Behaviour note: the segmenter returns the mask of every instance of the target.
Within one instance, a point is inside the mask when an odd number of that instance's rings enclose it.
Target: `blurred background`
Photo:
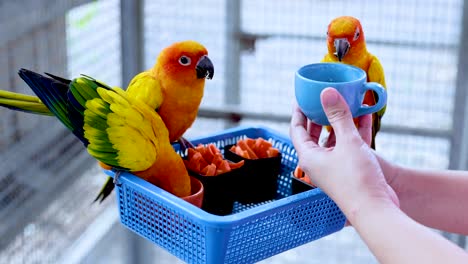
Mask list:
[[[468,169],[468,124],[465,119],[468,81],[468,6],[461,0],[354,0],[296,0],[292,1],[274,0],[241,1],[219,0],[128,0],[2,0],[0,7],[0,88],[18,92],[32,93],[17,75],[17,70],[22,67],[72,78],[85,73],[114,86],[126,86],[135,73],[153,66],[159,50],[175,41],[194,39],[205,45],[215,66],[215,79],[206,82],[205,94],[197,120],[187,134],[188,138],[203,136],[236,125],[265,125],[287,135],[292,103],[294,99],[293,80],[295,70],[302,65],[320,61],[326,52],[326,32],[328,23],[337,16],[352,15],[360,19],[364,29],[369,51],[379,58],[385,70],[389,100],[381,131],[376,140],[377,150],[392,161],[408,166],[444,169]],[[178,259],[120,226],[114,195],[102,204],[91,203],[106,178],[78,141],[53,118],[32,116],[0,108],[0,263],[179,263]],[[375,259],[351,227],[337,233],[267,259],[261,263],[376,263]],[[446,237],[465,248],[465,237],[444,233]]]

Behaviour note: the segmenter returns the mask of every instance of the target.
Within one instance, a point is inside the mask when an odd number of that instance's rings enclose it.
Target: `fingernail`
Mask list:
[[[332,88],[328,88],[322,91],[322,102],[325,107],[329,107],[334,106],[338,103],[338,95],[335,89]]]

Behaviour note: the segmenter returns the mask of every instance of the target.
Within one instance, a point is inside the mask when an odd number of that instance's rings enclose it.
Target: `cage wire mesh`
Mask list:
[[[7,143],[5,148],[0,149],[0,216],[2,220],[0,226],[0,263],[57,263],[77,242],[90,225],[106,210],[116,210],[114,196],[101,204],[91,204],[105,179],[105,177],[79,141],[55,119],[48,117],[41,117],[15,112],[7,125],[17,131],[10,134],[3,128],[0,133]],[[16,92],[32,93],[23,81],[16,75],[17,70],[22,67],[42,72],[49,72],[59,76],[75,77],[82,73],[114,85],[121,85],[120,37],[120,10],[118,1],[97,1],[77,7],[70,12],[66,12],[78,4],[91,1],[61,1],[60,5],[39,8],[39,17],[33,11],[29,18],[29,28],[22,34],[7,41],[4,46],[0,45],[1,58],[6,58],[1,68],[2,78],[9,76],[10,81],[0,88],[9,88]],[[2,121],[11,116],[10,111],[2,109],[0,113]],[[5,24],[13,30],[21,30],[14,24]],[[17,2],[13,7],[22,5]]]
[[[434,130],[451,129],[463,4],[463,0],[361,1],[318,1],[304,0],[288,1],[274,0],[240,1],[239,10],[233,9],[227,0],[203,0],[199,1],[179,0],[144,1],[144,67],[152,67],[161,49],[176,40],[195,39],[205,45],[215,66],[214,80],[207,81],[202,106],[222,109],[227,103],[237,103],[238,109],[264,114],[263,120],[242,119],[240,125],[265,125],[288,135],[288,122],[279,123],[267,120],[271,114],[289,117],[294,97],[293,83],[294,72],[302,65],[320,61],[326,53],[326,28],[332,18],[343,15],[353,15],[361,20],[366,38],[368,50],[379,58],[385,71],[389,97],[387,111],[383,119],[383,126],[396,125]],[[90,170],[73,185],[62,190],[69,195],[59,195],[33,219],[6,247],[0,248],[0,263],[59,262],[60,255],[106,207],[115,206],[112,201],[83,215],[90,208],[89,203],[99,185],[106,178],[95,170]],[[66,65],[61,67],[70,77],[85,73],[111,85],[121,86],[121,67],[120,20],[120,2],[116,0],[99,0],[73,9],[67,14],[62,39],[66,41]],[[375,259],[352,229],[348,228],[336,234],[262,261],[262,263],[303,263],[305,258],[310,263],[376,263]],[[449,163],[450,141],[446,138],[438,138],[381,132],[377,138],[377,150],[393,161],[410,166],[432,168],[447,168]],[[0,70],[14,73],[19,63],[8,62],[15,56],[10,54],[17,44],[26,46],[19,51],[33,49],[33,43],[23,35],[0,47]],[[199,117],[187,134],[188,138],[206,135],[225,128],[225,119]],[[96,247],[91,263],[106,263],[106,247]],[[238,60],[234,60],[228,48],[233,38],[242,45]],[[225,88],[238,77],[240,101],[232,100],[232,92]],[[158,255],[153,261],[172,263],[177,259],[155,248]],[[0,146],[11,141],[3,118]],[[13,181],[18,174],[0,175],[0,183]],[[237,21],[231,17],[239,17],[239,25],[230,25],[227,21]],[[20,80],[15,80],[19,90],[25,87]],[[0,189],[0,197],[6,197],[6,189]],[[34,69],[43,70],[40,65],[34,62]],[[2,117],[10,114],[0,109]],[[11,200],[4,198],[1,202],[8,204]],[[0,215],[6,212],[4,207],[0,207]],[[21,65],[33,64],[26,59]],[[55,173],[60,173],[59,166],[55,165]],[[10,184],[9,191],[19,188]],[[37,42],[50,48],[48,42]],[[230,35],[233,28],[241,31]],[[45,29],[52,25],[40,25]],[[49,167],[52,161],[44,161]],[[17,120],[24,120],[20,114]]]
[[[242,103],[261,111],[290,111],[291,100],[284,100],[292,97],[292,75],[298,67],[304,64],[320,61],[326,53],[325,37],[328,23],[335,17],[343,15],[353,15],[361,20],[369,51],[380,59],[385,71],[389,95],[388,110],[384,118],[384,124],[401,124],[404,119],[404,125],[429,128],[450,128],[455,85],[458,45],[463,1],[296,1],[292,2],[278,1],[244,1],[242,7],[242,31],[260,36],[256,43],[255,52],[243,54],[242,68]]]
[[[122,86],[121,69],[122,62],[121,58],[120,29],[120,1],[116,0],[106,0],[104,1],[97,1],[84,5],[75,8],[67,14],[67,44],[68,70],[69,76],[75,77],[84,74],[95,78],[111,86]]]
[[[289,115],[294,98],[293,79],[294,72],[302,65],[320,61],[326,53],[326,32],[328,23],[335,17],[342,15],[351,15],[361,19],[369,51],[379,58],[384,68],[389,96],[387,110],[382,122],[384,126],[399,126],[421,128],[429,130],[451,130],[454,100],[463,0],[445,1],[300,1],[242,1],[240,7],[240,36],[246,35],[255,41],[241,53],[239,84],[241,99],[238,108],[267,114]],[[154,43],[167,42],[174,39],[195,38],[208,43],[209,52],[214,61],[217,72],[213,82],[207,82],[206,94],[203,102],[203,106],[216,106],[226,101],[223,85],[230,77],[225,67],[226,50],[222,41],[226,35],[225,14],[226,2],[205,0],[201,6],[208,7],[200,14],[194,4],[187,1],[147,1],[148,13],[158,10],[158,14],[146,20],[146,48],[153,47]],[[413,166],[424,166],[447,168],[450,143],[447,138],[435,139],[437,148],[433,148],[430,137],[388,134],[383,132],[377,136],[377,148],[381,149],[383,154],[402,164]],[[243,124],[262,124],[266,121],[243,120]],[[199,119],[194,125],[194,130],[204,125]],[[397,141],[401,144],[388,143]]]
[[[225,84],[226,74],[225,70],[223,66],[225,53],[225,30],[226,26],[224,20],[226,13],[224,1],[203,0],[195,2],[187,1],[174,1],[165,0],[161,1],[144,1],[144,23],[145,67],[149,68],[153,66],[160,51],[165,47],[177,41],[192,39],[202,43],[207,49],[211,60],[213,61],[215,69],[215,77],[211,80],[206,81],[205,86],[205,92],[202,105],[219,106],[223,104],[223,88]]]

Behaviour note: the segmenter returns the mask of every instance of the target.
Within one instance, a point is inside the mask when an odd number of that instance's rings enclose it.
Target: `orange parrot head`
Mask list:
[[[339,61],[343,60],[347,54],[354,53],[360,53],[362,49],[365,49],[365,44],[364,35],[361,24],[359,20],[353,17],[349,16],[343,16],[335,18],[331,21],[328,27],[327,36],[327,40],[328,52],[336,56]]]
[[[175,43],[162,50],[153,69],[157,71],[164,76],[181,83],[190,84],[204,83],[204,79],[212,79],[214,74],[214,68],[212,62],[208,57],[208,53],[206,48],[198,42],[189,40]]]

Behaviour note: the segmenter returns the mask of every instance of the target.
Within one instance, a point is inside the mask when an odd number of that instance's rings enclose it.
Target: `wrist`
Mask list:
[[[392,200],[385,197],[368,197],[357,200],[355,204],[347,209],[345,208],[343,212],[351,224],[356,227],[362,224],[364,224],[371,219],[378,218],[379,216],[382,217],[384,212],[401,212]]]
[[[399,198],[404,188],[401,187],[405,187],[400,184],[401,175],[402,175],[405,168],[401,166],[396,164],[392,164],[392,175],[387,180],[387,177],[386,176],[387,183],[393,190],[397,196]]]
[[[390,162],[383,158],[374,150],[373,151],[375,156],[376,156],[383,173],[386,181],[388,185],[390,185],[397,195],[398,197],[400,193],[399,180],[401,174],[404,169],[404,168],[397,164],[393,163]]]

